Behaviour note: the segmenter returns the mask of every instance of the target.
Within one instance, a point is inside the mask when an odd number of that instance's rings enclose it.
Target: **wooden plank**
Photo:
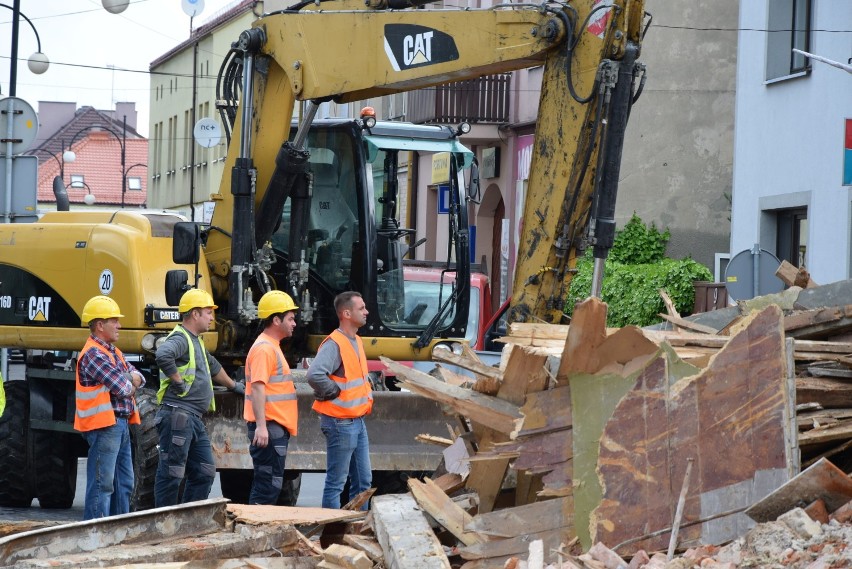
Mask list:
[[[799,434],[798,439],[800,447],[852,439],[852,422],[844,422],[825,429],[813,429]]]
[[[665,320],[680,327],[689,329],[696,332],[700,332],[715,335],[719,331],[714,328],[694,322],[688,320],[683,318],[660,313],[659,316]]]
[[[491,511],[502,488],[504,479],[512,458],[497,456],[483,456],[477,453],[476,460],[470,461],[470,473],[465,484],[466,488],[476,491],[480,501],[479,509],[482,513]]]
[[[468,376],[454,372],[440,365],[436,365],[434,373],[448,384],[460,387],[470,387],[475,379]]]
[[[597,298],[589,298],[576,306],[572,318],[572,324],[568,331],[556,379],[558,384],[564,384],[572,373],[591,373],[593,364],[592,358],[597,348],[603,343],[607,336],[606,329],[607,305]]]
[[[518,347],[512,351],[503,374],[503,380],[496,395],[502,399],[519,406],[524,404],[526,394],[532,392],[539,392],[547,386],[548,376],[546,369],[547,361],[546,355],[524,347]]]
[[[484,559],[509,555],[525,555],[528,551],[530,542],[541,539],[544,543],[544,551],[549,552],[559,547],[560,543],[567,543],[573,536],[573,531],[567,527],[563,527],[542,532],[528,534],[512,538],[467,546],[458,548],[462,559],[469,560]],[[551,559],[555,560],[555,554],[545,556],[547,560]]]
[[[438,445],[444,447],[448,447],[453,444],[453,440],[443,437],[427,434],[419,434],[415,436],[415,440],[422,443]]]
[[[504,434],[510,435],[516,432],[522,421],[522,417],[518,406],[496,398],[446,384],[426,374],[399,364],[382,356],[381,360],[409,390],[449,406],[456,412],[465,416],[470,419]]]
[[[376,539],[370,537],[351,534],[346,534],[343,538],[346,544],[365,553],[372,561],[377,562],[381,561],[383,557],[383,552],[380,545]]]
[[[386,569],[450,569],[451,565],[441,545],[411,494],[393,494],[375,497],[371,505],[371,511],[374,530],[378,541],[382,549]]]
[[[796,391],[797,403],[817,403],[826,408],[852,408],[852,383],[846,380],[824,377],[796,377]]]
[[[811,278],[809,273],[804,267],[798,268],[784,260],[774,274],[788,286],[797,286],[803,288],[814,288],[818,286]]]
[[[432,481],[428,478],[423,482],[411,477],[408,481],[409,489],[420,507],[459,540],[466,545],[471,545],[487,541],[487,539],[475,532],[467,530],[472,522],[472,517],[455,503]]]
[[[674,517],[679,492],[689,457],[695,458],[695,483],[690,485],[684,509],[684,520],[702,519],[729,510],[760,497],[787,476],[785,433],[785,406],[793,395],[786,386],[786,358],[781,310],[774,305],[748,316],[741,329],[699,374],[674,375],[683,378],[672,385],[673,374],[680,363],[668,354],[649,363],[615,407],[598,439],[599,452],[595,468],[601,494],[591,515],[591,543],[599,541],[609,546],[668,527]],[[741,515],[725,518],[725,523],[699,524],[681,528],[682,542],[699,539],[704,543],[719,543],[739,536],[747,521]],[[659,550],[666,548],[670,536],[662,535],[618,549],[622,556],[638,549]],[[575,501],[592,500],[595,489],[580,486],[574,488]],[[579,385],[573,386],[574,405],[591,405],[591,401],[579,400]],[[575,414],[574,432],[588,426],[580,425]],[[587,520],[577,517],[578,529]],[[599,378],[589,377],[590,384]]]
[[[497,368],[482,363],[478,358],[475,360],[466,357],[462,355],[458,355],[448,350],[435,350],[432,355],[434,360],[455,365],[483,377],[490,377],[500,381],[502,378],[502,372]]]
[[[570,428],[572,424],[570,387],[562,386],[554,389],[527,394],[526,403],[519,409],[524,416],[522,430],[518,433],[519,437],[538,433]]]
[[[257,525],[273,523],[283,523],[295,525],[312,524],[325,524],[334,522],[351,521],[364,518],[366,512],[358,511],[338,510],[323,508],[291,507],[280,506],[258,505],[228,504],[227,509],[235,518],[238,522],[251,525]]]
[[[676,309],[674,304],[671,298],[668,294],[664,288],[659,289],[659,293],[664,302],[666,309],[668,315],[677,318],[681,318],[680,313]],[[673,330],[678,331],[681,329],[675,324],[673,324]]]
[[[331,562],[346,569],[373,569],[373,563],[364,552],[342,544],[332,544],[322,552],[324,560]]]
[[[451,494],[463,488],[465,483],[465,478],[458,474],[449,472],[435,478],[434,482],[441,490],[447,494]]]
[[[501,538],[509,538],[533,533],[537,533],[561,527],[572,527],[574,522],[573,512],[574,506],[572,497],[542,501],[474,516],[467,529],[479,534]]]

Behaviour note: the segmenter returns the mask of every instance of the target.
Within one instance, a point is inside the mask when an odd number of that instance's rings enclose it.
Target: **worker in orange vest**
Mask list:
[[[364,417],[372,411],[373,399],[368,376],[368,367],[363,344],[357,333],[360,327],[366,325],[368,312],[363,299],[359,293],[350,291],[336,295],[334,306],[339,319],[339,328],[330,334],[322,343],[308,370],[308,381],[314,390],[315,400],[312,408],[319,413],[322,431],[327,441],[327,457],[326,476],[322,502],[324,508],[340,508],[340,497],[348,475],[350,483],[350,496],[354,497],[371,487],[372,479],[368,435]]]
[[[121,326],[119,318],[123,317],[115,300],[106,296],[95,296],[84,305],[82,316],[82,325],[88,325],[91,334],[79,354],[76,371],[76,408],[74,428],[82,433],[89,444],[84,519],[91,519],[130,512],[130,500],[134,485],[134,479],[129,424],[140,424],[140,418],[134,395],[145,383],[143,375],[126,361],[121,351],[113,345],[118,339]]]
[[[290,296],[283,291],[273,290],[264,294],[258,304],[258,315],[262,320],[263,330],[253,344],[247,356],[244,415],[254,469],[254,476],[249,498],[249,504],[277,505],[283,484],[286,454],[290,437],[296,435],[298,415],[296,393],[289,366],[280,347],[280,341],[293,335],[296,324],[296,312],[298,308]]]

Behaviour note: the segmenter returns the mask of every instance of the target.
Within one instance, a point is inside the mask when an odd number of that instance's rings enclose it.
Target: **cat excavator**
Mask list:
[[[215,330],[203,336],[209,350],[236,373],[258,331],[256,302],[268,289],[286,290],[300,307],[297,334],[284,348],[291,357],[310,356],[337,324],[332,301],[339,292],[356,289],[364,296],[370,315],[361,332],[368,358],[423,360],[465,335],[469,297],[468,181],[477,182],[472,154],[459,139],[465,128],[378,121],[367,112],[357,119],[315,119],[323,101],[345,103],[542,65],[543,80],[511,301],[510,320],[560,322],[577,255],[594,248],[598,289],[605,257],[613,242],[615,202],[624,133],[630,111],[644,84],[644,67],[638,60],[642,39],[651,21],[641,0],[577,0],[496,5],[485,9],[424,9],[426,0],[305,0],[285,10],[264,15],[240,35],[222,64],[216,98],[229,144],[225,171],[210,224],[198,224],[167,213],[116,211],[46,213],[37,223],[0,225],[0,346],[28,351],[27,382],[7,382],[7,409],[0,421],[0,506],[28,505],[35,496],[45,507],[67,507],[73,499],[77,457],[85,454],[81,438],[73,433],[73,359],[88,334],[80,325],[81,308],[89,297],[104,293],[116,299],[124,314],[118,348],[138,358],[137,368],[150,370],[149,385],[156,384],[152,354],[180,317],[176,307],[181,294],[192,286],[210,291],[219,306]],[[451,163],[445,272],[454,276],[428,322],[420,320],[425,308],[406,299],[402,267],[425,232],[400,225],[398,174],[409,151],[446,154]],[[399,391],[377,391],[370,435],[373,469],[390,472],[433,470],[441,456],[414,442],[416,433],[443,433],[445,422],[436,403]],[[237,499],[251,469],[240,400],[232,393],[217,393],[217,411],[206,418],[225,495]],[[287,463],[292,472],[324,470],[324,441],[310,414],[311,390],[300,386],[300,434],[290,444]],[[134,434],[137,508],[149,507],[157,454],[154,427],[143,421]],[[306,102],[300,121],[291,121],[297,101]],[[154,406],[149,397],[139,401],[144,415]]]

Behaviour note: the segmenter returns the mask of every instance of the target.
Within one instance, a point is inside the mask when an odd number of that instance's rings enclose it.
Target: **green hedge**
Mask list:
[[[662,321],[658,315],[666,310],[658,289],[665,288],[680,314],[690,314],[694,306],[694,281],[709,281],[713,278],[707,267],[689,258],[678,260],[664,258],[665,246],[670,236],[668,230],[661,232],[652,224],[648,227],[635,215],[617,235],[614,246],[606,263],[601,297],[608,305],[607,326],[620,327],[628,325],[646,326]],[[565,312],[571,316],[575,304],[590,295],[593,267],[593,261],[590,249],[583,258],[578,261],[576,274],[571,284]]]

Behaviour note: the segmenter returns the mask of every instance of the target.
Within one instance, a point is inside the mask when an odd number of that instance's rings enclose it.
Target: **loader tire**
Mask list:
[[[4,413],[0,418],[0,507],[30,507],[34,496],[32,485],[31,469],[28,460],[29,420],[29,390],[25,381],[6,381],[4,384],[6,396],[6,405]]]
[[[137,397],[137,403],[140,415],[141,424],[131,426],[131,442],[134,471],[134,489],[131,499],[131,511],[139,511],[154,508],[154,489],[159,457],[158,445],[159,439],[158,433],[155,423],[155,418],[158,407],[155,394],[149,390],[143,390]]]
[[[76,491],[78,459],[73,451],[74,447],[71,437],[79,436],[63,432],[31,430],[33,466],[33,479],[35,494],[41,508],[46,509],[66,509],[72,507]]]

